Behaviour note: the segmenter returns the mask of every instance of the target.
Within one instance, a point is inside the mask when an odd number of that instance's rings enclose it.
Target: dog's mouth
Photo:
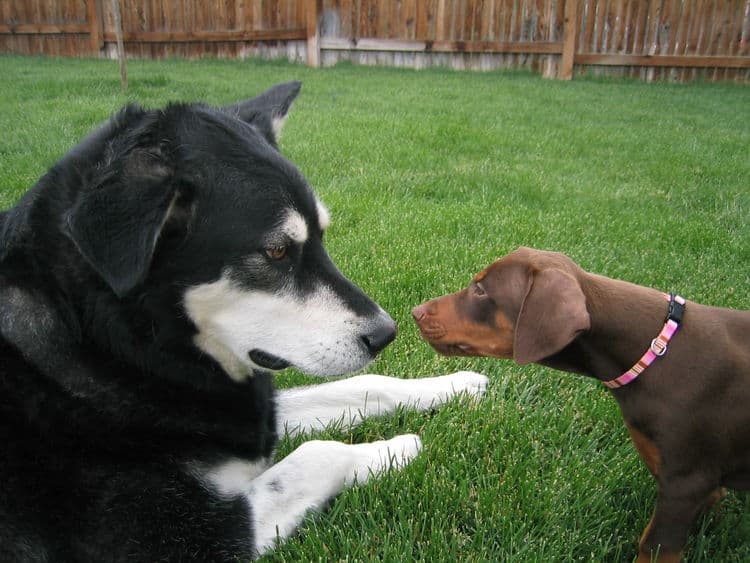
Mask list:
[[[445,338],[448,334],[448,330],[441,324],[436,321],[428,322],[421,322],[417,322],[421,334],[425,341],[439,353],[448,356],[472,356],[477,354],[472,346],[468,344],[459,342],[446,342]]]
[[[452,343],[436,342],[427,338],[427,341],[434,350],[440,354],[447,356],[474,356],[478,355],[475,349],[471,345],[460,343]]]
[[[423,338],[429,342],[437,341],[444,337],[448,332],[446,328],[436,322],[428,322],[422,323],[418,322],[417,325]]]
[[[257,349],[253,349],[248,354],[251,361],[260,367],[263,368],[274,371],[281,370],[291,366],[291,363],[283,359],[261,350]]]
[[[474,356],[478,355],[476,351],[473,347],[467,344],[456,343],[454,344],[449,344],[445,345],[445,351],[441,352],[445,355],[456,356]]]

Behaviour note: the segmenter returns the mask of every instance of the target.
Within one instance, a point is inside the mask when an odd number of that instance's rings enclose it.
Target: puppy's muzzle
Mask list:
[[[423,336],[429,341],[437,340],[446,335],[447,331],[446,327],[435,317],[436,307],[434,301],[429,301],[413,308],[411,313]]]
[[[416,322],[418,323],[430,313],[429,308],[430,302],[426,302],[413,308],[412,311],[412,315]]]

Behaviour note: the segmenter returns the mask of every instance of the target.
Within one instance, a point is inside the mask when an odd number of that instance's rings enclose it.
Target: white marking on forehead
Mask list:
[[[280,230],[292,240],[297,243],[304,243],[308,238],[308,227],[306,222],[300,213],[295,210],[290,210],[287,215],[280,228]]]
[[[316,205],[318,214],[319,222],[321,229],[325,230],[330,224],[330,214],[328,210],[322,203],[320,200],[316,200]]]

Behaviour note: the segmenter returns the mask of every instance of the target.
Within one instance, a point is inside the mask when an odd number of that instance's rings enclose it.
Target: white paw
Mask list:
[[[423,447],[419,436],[412,434],[405,434],[387,440],[355,445],[351,446],[355,453],[357,461],[354,471],[354,478],[360,483],[364,483],[372,476],[376,476],[390,469],[400,469],[404,467],[418,455]]]
[[[456,395],[463,393],[473,397],[480,397],[486,393],[489,381],[488,377],[478,373],[469,371],[461,371],[451,374],[436,378],[436,382],[440,383],[439,393],[444,400],[449,399]]]

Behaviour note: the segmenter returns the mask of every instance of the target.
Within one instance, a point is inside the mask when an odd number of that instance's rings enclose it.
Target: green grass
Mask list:
[[[655,487],[628,440],[615,403],[601,384],[535,366],[521,368],[510,362],[438,357],[420,340],[409,309],[427,298],[460,288],[493,259],[523,245],[563,251],[588,270],[683,294],[694,301],[750,309],[750,87],[733,84],[659,84],[591,79],[557,82],[522,73],[465,73],[440,70],[414,71],[346,66],[317,70],[286,64],[251,61],[129,61],[130,91],[120,92],[116,61],[0,57],[0,204],[8,206],[86,132],[128,100],[155,107],[169,100],[203,100],[216,104],[230,103],[282,80],[301,79],[305,84],[284,131],[281,148],[301,169],[334,214],[326,239],[333,260],[399,321],[400,335],[367,371],[412,378],[473,368],[492,378],[488,395],[476,404],[461,399],[432,414],[402,411],[389,418],[372,420],[349,432],[331,428],[320,436],[357,443],[414,431],[423,437],[424,453],[403,471],[343,493],[324,514],[308,518],[300,534],[266,559],[272,561],[630,561],[653,506]],[[732,492],[715,515],[700,521],[686,553],[689,561],[741,561],[750,559],[750,504],[746,495]],[[316,381],[291,371],[278,377],[280,387]],[[284,440],[278,454],[284,456],[301,442]]]

